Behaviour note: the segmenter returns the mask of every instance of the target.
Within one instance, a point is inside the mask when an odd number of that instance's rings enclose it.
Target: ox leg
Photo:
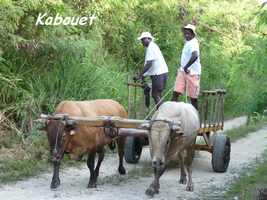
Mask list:
[[[148,188],[145,193],[146,193],[146,195],[153,197],[154,194],[158,194],[159,193],[160,183],[159,185],[159,180],[162,175],[164,172],[166,168],[166,166],[163,167],[158,169],[156,168],[154,168],[154,179],[153,181]]]
[[[90,176],[88,186],[88,188],[91,188],[96,187],[95,178],[94,172],[95,158],[96,152],[90,152],[88,155],[87,161],[87,165],[90,171]]]
[[[124,153],[124,147],[125,141],[125,137],[121,137],[117,139],[118,152],[119,160],[119,165],[118,169],[119,173],[123,175],[126,174],[126,171],[123,165]]]
[[[97,185],[97,180],[99,173],[99,169],[104,158],[104,151],[102,148],[98,153],[98,161],[96,167],[94,167],[95,165],[95,160],[96,152],[90,153],[89,153],[87,161],[87,165],[90,171],[90,177],[88,185],[88,188],[95,188]]]
[[[188,180],[186,188],[186,191],[193,191],[193,187],[192,174],[192,169],[193,153],[193,149],[192,147],[188,149],[187,150],[187,156],[185,162],[186,167],[188,176]]]
[[[105,149],[101,149],[98,153],[98,161],[96,167],[94,171],[94,176],[95,186],[97,183],[97,179],[99,175],[99,170],[102,162],[104,158],[105,153],[104,150]]]
[[[60,162],[53,162],[53,175],[51,183],[50,188],[53,189],[57,188],[60,184],[59,174]]]
[[[180,152],[179,155],[180,170],[180,178],[179,183],[184,184],[186,184],[187,180],[186,175],[184,163],[184,157],[183,152]]]

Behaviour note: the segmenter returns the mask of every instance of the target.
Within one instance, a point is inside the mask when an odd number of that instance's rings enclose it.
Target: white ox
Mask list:
[[[152,196],[159,191],[160,184],[159,183],[159,179],[166,169],[166,165],[171,158],[175,157],[179,159],[181,173],[179,182],[182,184],[187,184],[186,189],[188,191],[193,191],[192,172],[192,165],[194,149],[195,140],[197,135],[197,131],[200,125],[198,112],[191,104],[180,102],[165,102],[152,117],[149,127],[150,130],[148,136],[149,138],[150,150],[152,161],[152,165],[154,169],[154,179],[146,191],[146,194]],[[180,123],[180,132],[173,131],[171,130],[175,130],[178,123]],[[187,180],[186,176],[188,176],[188,182]]]

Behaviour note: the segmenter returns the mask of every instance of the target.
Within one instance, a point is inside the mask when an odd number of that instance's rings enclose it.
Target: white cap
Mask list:
[[[267,0],[259,0],[260,3],[263,7],[266,3],[267,5]]]
[[[152,36],[150,32],[142,32],[140,36],[139,38],[138,36],[138,40],[142,40],[144,38],[149,38],[153,40],[154,40],[154,37]]]
[[[191,31],[196,35],[197,35],[196,32],[196,27],[195,26],[191,24],[188,24],[182,28],[187,29],[193,30]]]

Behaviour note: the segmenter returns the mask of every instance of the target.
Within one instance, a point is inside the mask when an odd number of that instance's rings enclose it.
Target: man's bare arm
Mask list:
[[[189,72],[188,68],[197,60],[198,56],[198,55],[197,51],[194,51],[194,53],[193,51],[190,59],[186,65],[184,66],[184,70],[187,75]]]

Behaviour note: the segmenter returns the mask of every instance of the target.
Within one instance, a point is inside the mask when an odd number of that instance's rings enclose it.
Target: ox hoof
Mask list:
[[[55,179],[53,180],[52,181],[50,187],[52,189],[56,189],[60,184],[60,179]]]
[[[123,167],[119,167],[118,170],[121,175],[125,175],[126,173],[126,171],[124,167],[122,166]]]
[[[153,197],[156,192],[155,191],[153,188],[148,188],[145,192],[145,194],[151,197]],[[158,193],[158,192],[157,191],[157,193]]]
[[[87,187],[88,188],[96,188],[97,186],[97,184],[95,183],[89,183]]]
[[[193,192],[193,185],[187,185],[186,187],[186,191]]]

